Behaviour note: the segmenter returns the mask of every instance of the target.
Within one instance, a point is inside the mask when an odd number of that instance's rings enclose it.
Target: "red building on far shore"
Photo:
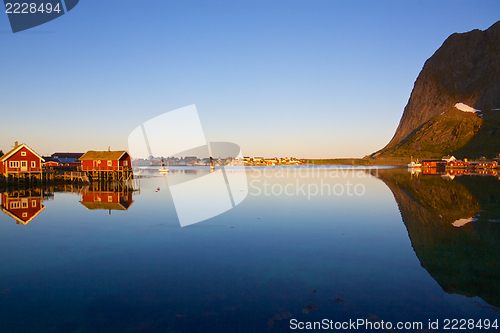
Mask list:
[[[464,168],[465,166],[465,162],[461,160],[456,160],[448,162],[447,167],[454,168]]]
[[[422,162],[421,163],[423,168],[445,168],[447,164],[447,162],[443,160],[422,160]]]
[[[466,166],[472,168],[495,168],[498,166],[498,162],[496,161],[476,161],[472,162],[466,162]]]

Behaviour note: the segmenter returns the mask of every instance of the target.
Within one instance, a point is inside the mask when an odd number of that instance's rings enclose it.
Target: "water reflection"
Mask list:
[[[49,195],[41,188],[31,188],[29,189],[15,190],[8,192],[3,192],[1,195],[1,203],[0,210],[15,220],[17,224],[21,224],[26,225],[45,209],[45,206],[42,204],[43,200]]]
[[[76,194],[81,197],[80,203],[88,209],[93,210],[97,209],[108,210],[109,214],[114,210],[127,211],[134,201],[132,197],[134,190],[124,184],[116,183],[94,183],[87,186],[72,184],[63,184],[51,186],[36,187],[12,190],[1,193],[1,201],[0,210],[15,220],[17,224],[21,224],[26,225],[35,218],[47,207],[43,205],[43,201],[54,200],[54,193],[67,193]]]
[[[407,229],[414,250],[422,265],[446,292],[459,294],[471,297],[477,296],[494,306],[500,306],[500,267],[497,262],[500,255],[500,218],[500,187],[494,171],[467,173],[463,170],[448,172],[435,172],[437,170],[423,170],[436,173],[435,175],[409,173],[405,170],[379,170],[378,176],[392,191],[399,207],[403,221]],[[487,175],[491,173],[491,177],[476,177]]]
[[[80,203],[88,209],[91,210],[108,210],[110,215],[112,210],[118,210],[127,211],[134,201],[132,197],[133,191],[132,189],[121,184],[113,183],[93,183],[89,186],[85,186],[82,190]]]

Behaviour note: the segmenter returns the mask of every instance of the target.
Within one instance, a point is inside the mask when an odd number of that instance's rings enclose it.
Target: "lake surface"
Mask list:
[[[467,331],[485,331],[486,318],[492,326],[500,316],[500,180],[492,175],[432,175],[412,174],[405,169],[340,169],[336,167],[302,168],[256,168],[246,171],[230,170],[226,172],[247,175],[248,195],[239,205],[213,218],[181,228],[171,193],[164,179],[154,170],[143,173],[139,191],[132,192],[118,186],[105,185],[83,188],[71,186],[6,192],[2,194],[3,213],[0,217],[0,332],[281,332],[326,319],[331,326],[361,320],[357,331],[385,331],[375,325],[392,323],[392,332],[442,332],[447,319],[482,320],[482,328],[475,327]],[[178,169],[170,173],[179,183],[208,175],[209,170]],[[397,322],[422,322],[422,327],[396,328]],[[429,321],[439,324],[438,329],[429,328]],[[193,202],[192,209],[196,211],[199,203]]]

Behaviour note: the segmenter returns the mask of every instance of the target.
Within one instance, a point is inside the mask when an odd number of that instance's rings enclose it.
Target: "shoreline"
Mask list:
[[[336,158],[332,159],[304,159],[308,165],[351,165],[356,166],[360,165],[373,166],[405,166],[409,163],[407,158],[378,159],[349,158]]]

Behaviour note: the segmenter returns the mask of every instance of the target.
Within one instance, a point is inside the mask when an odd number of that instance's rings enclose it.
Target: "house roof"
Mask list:
[[[82,161],[85,160],[119,160],[123,155],[128,153],[127,152],[123,150],[121,151],[88,151],[81,156],[78,160]]]
[[[61,161],[60,162],[64,164],[65,163],[79,163],[81,162],[77,159],[79,158],[75,158],[67,157],[69,158],[63,157],[57,158]]]
[[[60,159],[53,157],[44,157],[45,162],[54,162],[61,163]]]
[[[79,153],[61,152],[56,152],[52,154],[51,157],[64,158],[73,158],[75,159],[80,157],[84,154],[83,153]]]
[[[45,160],[38,154],[30,148],[25,144],[20,144],[1,157],[0,156],[0,161],[2,161],[2,162],[7,160],[20,150],[23,148],[25,148],[38,157],[43,161],[41,162],[45,162]]]
[[[36,217],[39,213],[45,209],[45,206],[43,206],[32,216],[28,219],[25,219],[14,214],[6,208],[2,206],[0,206],[0,210],[9,216],[16,220],[17,224],[22,223],[20,224],[26,225]]]

